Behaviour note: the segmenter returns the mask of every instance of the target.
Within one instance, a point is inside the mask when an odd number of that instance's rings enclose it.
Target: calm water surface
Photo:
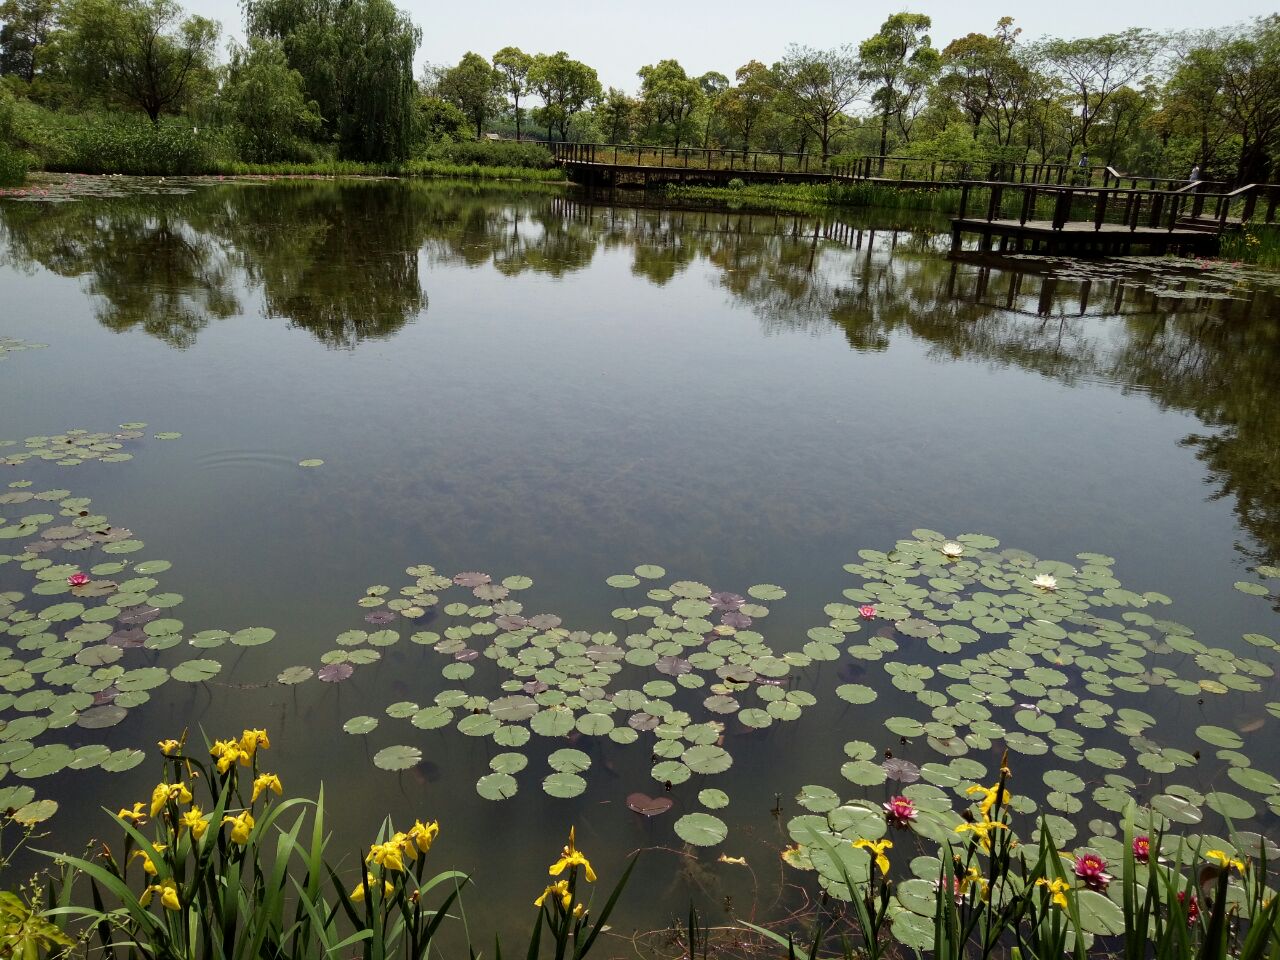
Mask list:
[[[560,192],[521,193],[446,184],[356,183],[216,184],[51,205],[0,199],[0,335],[48,344],[0,362],[0,440],[146,422],[129,463],[0,467],[0,478],[68,489],[146,542],[145,557],[172,560],[161,589],[181,593],[184,631],[264,625],[279,635],[264,647],[125,652],[163,666],[204,655],[225,663],[210,685],[169,684],[111,729],[60,731],[68,744],[146,745],[188,726],[219,734],[265,725],[273,736],[271,759],[291,793],[311,793],[323,779],[337,834],[335,854],[353,857],[383,818],[439,817],[444,828],[435,863],[470,869],[485,896],[523,911],[571,822],[602,873],[616,875],[628,850],[650,845],[624,927],[659,927],[696,897],[716,918],[770,913],[781,875],[776,856],[800,786],[820,783],[880,802],[888,787],[854,788],[839,777],[843,742],[859,736],[922,763],[937,758],[922,741],[906,748],[877,725],[914,701],[856,662],[817,663],[802,676],[820,702],[799,721],[738,739],[729,773],[675,786],[673,812],[646,822],[624,807],[631,791],[657,792],[647,746],[596,748],[587,792],[573,801],[544,796],[545,754],[564,744],[534,736],[517,798],[499,805],[478,799],[473,785],[499,747],[449,730],[425,732],[383,714],[392,701],[431,702],[449,658],[403,640],[344,683],[280,686],[274,677],[292,664],[315,665],[342,631],[369,627],[355,603],[373,583],[402,587],[408,565],[532,577],[524,612],[555,612],[571,630],[629,632],[610,611],[644,604],[643,590],[614,591],[603,580],[644,562],[728,592],[764,582],[787,588],[760,629],[777,651],[799,650],[851,579],[841,566],[921,529],[994,535],[1006,546],[1069,562],[1081,550],[1110,554],[1126,587],[1173,596],[1171,615],[1208,643],[1275,662],[1239,637],[1277,630],[1269,601],[1231,589],[1280,556],[1280,316],[1272,286],[1242,282],[1225,298],[1199,296],[1200,277],[1107,276],[1016,261],[955,263],[939,252],[929,223],[892,229],[894,214],[840,219],[627,206]],[[1277,773],[1274,679],[1259,692],[1192,700],[1161,692],[1134,701],[1161,719],[1160,741],[1186,747],[1195,724],[1260,725],[1246,734],[1254,764]],[[37,784],[62,807],[50,826],[67,847],[111,831],[99,809],[150,793],[152,759],[130,773],[66,772]],[[671,830],[705,785],[727,790],[728,842],[691,856]],[[400,742],[422,748],[426,761],[401,775],[375,769],[372,754]],[[836,685],[856,678],[883,689],[878,703],[853,710],[831,695]],[[383,718],[368,737],[343,734],[343,722],[361,713]],[[30,574],[0,565],[0,589],[26,590]],[[466,688],[494,696],[486,662]],[[747,857],[754,873],[715,861],[718,853]],[[1277,825],[1263,797],[1253,796],[1263,828]],[[1203,788],[1220,766],[1183,775]]]

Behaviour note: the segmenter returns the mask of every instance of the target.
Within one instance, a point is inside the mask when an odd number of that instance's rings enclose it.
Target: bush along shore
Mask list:
[[[1007,753],[995,783],[968,787],[972,804],[955,825],[905,796],[841,807],[813,821],[806,838],[780,852],[786,865],[816,873],[825,895],[809,913],[767,926],[743,921],[728,930],[735,955],[754,937],[756,955],[882,959],[922,951],[949,960],[1000,955],[1035,960],[1097,956],[1175,960],[1273,960],[1280,955],[1280,899],[1273,890],[1274,846],[1256,835],[1235,835],[1220,848],[1202,849],[1173,834],[1166,816],[1130,801],[1121,814],[1112,863],[1095,850],[1059,851],[1044,819],[1025,836],[1015,815]],[[386,821],[358,865],[329,862],[324,799],[284,798],[284,784],[262,761],[271,745],[267,730],[246,729],[240,737],[197,744],[184,736],[159,742],[164,770],[150,797],[122,807],[114,818],[120,837],[81,857],[50,851],[51,875],[0,895],[0,952],[26,960],[73,955],[316,959],[335,956],[427,958],[445,936],[466,939],[470,957],[481,950],[461,904],[470,881],[456,869],[432,873],[425,867],[442,827],[421,819],[402,832]],[[529,893],[531,929],[524,956],[580,960],[592,952],[622,895],[637,858],[599,870],[616,878],[609,893],[570,828],[567,842],[549,866],[543,890]],[[935,850],[936,880],[895,881],[908,852],[896,853],[895,842],[906,852],[922,843]],[[712,938],[691,907],[682,957],[711,956]],[[6,826],[25,825],[10,811]]]

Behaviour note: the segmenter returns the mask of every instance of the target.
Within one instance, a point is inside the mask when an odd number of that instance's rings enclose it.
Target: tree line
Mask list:
[[[772,65],[751,58],[729,77],[713,70],[695,76],[673,58],[640,67],[634,91],[603,86],[595,69],[562,51],[535,54],[507,45],[489,57],[469,51],[454,65],[430,65],[416,78],[412,66],[422,31],[389,0],[244,0],[246,44],[231,44],[225,62],[218,59],[219,24],[184,11],[176,0],[4,0],[0,5],[0,72],[8,94],[55,111],[135,110],[156,123],[174,115],[224,131],[243,160],[268,162],[326,155],[365,161],[402,161],[427,145],[489,136],[804,153],[822,157],[874,154],[1013,162],[1084,162],[1153,175],[1185,176],[1195,166],[1205,180],[1267,182],[1280,153],[1280,15],[1210,31],[1162,33],[1136,28],[1094,37],[1026,39],[1011,17],[938,48],[932,43],[930,17],[908,12],[893,14],[864,40],[822,50],[794,44]]]

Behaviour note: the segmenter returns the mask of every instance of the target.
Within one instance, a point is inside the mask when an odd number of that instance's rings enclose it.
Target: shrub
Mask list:
[[[214,169],[229,151],[214,135],[201,132],[188,121],[177,118],[165,118],[155,126],[142,117],[110,116],[91,120],[72,129],[66,157],[50,159],[49,168],[85,173],[117,173],[135,175],[174,175],[203,173]]]
[[[0,143],[0,187],[19,186],[25,182],[28,170],[28,163],[25,155],[4,143]]]
[[[735,177],[729,180],[727,185],[729,189],[738,190],[745,188],[746,184],[742,178]]]
[[[535,144],[512,141],[490,141],[482,140],[434,145],[426,151],[426,159],[441,160],[458,165],[468,165],[547,169],[555,165],[552,155],[545,148]]]

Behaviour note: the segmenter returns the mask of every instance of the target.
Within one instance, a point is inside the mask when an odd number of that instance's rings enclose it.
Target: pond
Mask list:
[[[904,791],[946,828],[971,784],[993,777],[1007,746],[1022,815],[1047,814],[1062,846],[1114,852],[1118,811],[1130,794],[1190,832],[1225,838],[1227,814],[1243,829],[1273,833],[1280,819],[1275,604],[1280,587],[1280,279],[1224,264],[947,258],[945,224],[882,211],[828,217],[662,206],[553,189],[527,191],[449,183],[139,181],[78,181],[0,205],[0,783],[0,807],[55,801],[42,846],[72,849],[116,831],[105,813],[150,795],[160,738],[270,729],[270,765],[294,797],[325,789],[337,857],[350,869],[383,820],[440,819],[434,866],[469,870],[503,934],[519,930],[571,823],[608,888],[632,850],[648,847],[616,927],[643,938],[699,904],[711,922],[773,919],[804,908],[816,878],[779,860],[803,824],[845,801],[864,814]]]

